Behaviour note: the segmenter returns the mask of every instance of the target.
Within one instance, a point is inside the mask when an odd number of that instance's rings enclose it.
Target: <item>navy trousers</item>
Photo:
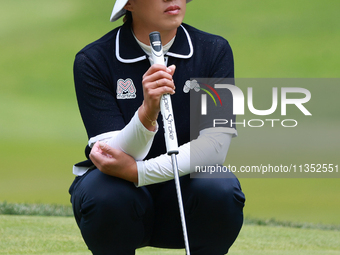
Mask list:
[[[174,180],[138,188],[132,183],[121,179],[106,175],[95,169],[80,177],[76,177],[70,189],[71,197],[75,218],[85,242],[94,255],[134,255],[136,249],[147,246],[166,248],[184,248],[184,243]],[[238,235],[243,223],[243,210],[245,199],[238,180],[231,172],[230,178],[210,179],[191,178],[186,176],[180,178],[184,208],[186,218],[190,250],[192,255],[219,255],[226,254]]]

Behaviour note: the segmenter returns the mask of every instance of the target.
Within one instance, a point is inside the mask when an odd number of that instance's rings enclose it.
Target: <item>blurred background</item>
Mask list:
[[[78,110],[74,89],[72,72],[74,56],[81,48],[122,24],[121,20],[110,24],[109,19],[114,1],[72,0],[0,0],[0,194],[0,201],[12,203],[41,203],[69,205],[68,189],[74,178],[72,171],[73,164],[84,159],[84,147],[88,141]],[[340,4],[338,0],[317,1],[313,0],[260,1],[250,0],[219,0],[211,1],[195,0],[188,4],[185,22],[205,31],[223,36],[232,45],[235,61],[235,76],[241,78],[340,78],[340,48],[340,18],[338,14]],[[295,139],[308,130],[300,127],[287,144],[287,136],[276,130],[261,130],[239,129],[239,137],[233,140],[226,162],[250,164],[274,157],[273,163],[281,163],[284,154],[284,162],[289,163],[301,153],[304,163],[339,163],[339,104],[336,97],[340,91],[336,86],[315,89],[314,97],[324,93],[320,104],[313,106],[320,119],[312,119],[308,126],[309,135],[300,143]],[[332,178],[240,178],[247,200],[244,214],[249,217],[330,224],[340,224],[340,179]],[[324,162],[313,162],[315,150],[320,151],[321,142]],[[327,105],[332,112],[323,115]]]

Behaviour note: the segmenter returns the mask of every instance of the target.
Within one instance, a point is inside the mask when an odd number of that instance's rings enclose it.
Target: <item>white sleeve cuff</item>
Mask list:
[[[106,143],[111,139],[116,137],[120,132],[120,130],[116,131],[113,131],[105,133],[103,133],[94,137],[90,138],[90,140],[88,142],[89,147],[92,148],[94,144],[98,141],[102,141]]]

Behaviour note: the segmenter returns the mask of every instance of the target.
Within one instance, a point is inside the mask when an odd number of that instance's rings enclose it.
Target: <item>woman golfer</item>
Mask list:
[[[223,165],[231,140],[236,134],[235,128],[213,128],[205,123],[199,126],[199,135],[190,141],[190,97],[188,91],[195,86],[190,86],[190,78],[197,77],[222,78],[233,78],[234,74],[232,51],[227,41],[221,37],[209,34],[182,23],[188,0],[116,0],[110,21],[115,21],[125,15],[123,24],[81,50],[76,56],[74,67],[74,78],[78,104],[89,140],[86,150],[87,160],[74,166],[73,171],[77,176],[70,189],[71,199],[76,220],[86,244],[93,254],[124,254],[133,255],[137,248],[148,246],[166,248],[185,248],[172,169],[171,159],[166,153],[162,121],[160,115],[160,101],[163,94],[170,93],[175,119],[179,149],[177,157],[191,254],[198,255],[213,255],[226,254],[238,235],[243,222],[243,208],[245,200],[238,181],[231,173],[226,173],[228,178],[190,178],[189,174],[195,170],[190,167],[190,159],[196,159],[200,165]],[[152,64],[149,32],[160,31],[167,66]],[[232,110],[227,109],[226,114],[232,114]],[[205,145],[193,147],[194,143]]]

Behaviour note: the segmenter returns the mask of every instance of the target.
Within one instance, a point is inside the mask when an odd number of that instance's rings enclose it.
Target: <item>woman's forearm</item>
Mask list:
[[[194,166],[210,165],[223,164],[227,154],[233,134],[230,129],[223,132],[219,132],[224,129],[207,129],[202,132],[198,138],[179,147],[179,154],[177,155],[177,159],[179,170],[179,175],[182,176],[190,173],[194,171]],[[170,157],[166,154],[164,154],[152,159],[143,161],[137,161],[138,175],[138,186],[142,186],[165,181],[173,179],[172,164]]]

